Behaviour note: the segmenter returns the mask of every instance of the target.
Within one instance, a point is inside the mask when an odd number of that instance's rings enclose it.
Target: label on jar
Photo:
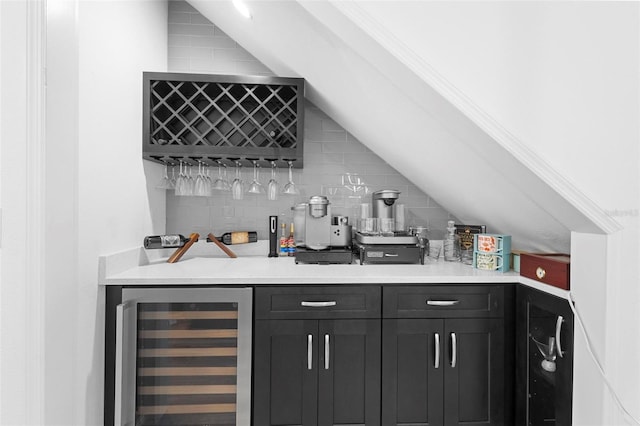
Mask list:
[[[238,244],[249,243],[249,233],[247,232],[232,232],[231,235],[231,244]]]

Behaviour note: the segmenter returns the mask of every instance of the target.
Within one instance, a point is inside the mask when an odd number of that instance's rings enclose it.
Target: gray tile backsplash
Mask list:
[[[193,231],[206,236],[210,231],[216,235],[233,230],[256,230],[260,239],[267,238],[268,215],[277,215],[283,220],[291,222],[291,207],[298,202],[305,202],[311,195],[328,195],[333,213],[352,217],[359,202],[371,202],[370,194],[360,199],[363,191],[355,192],[345,188],[344,181],[347,174],[356,175],[372,192],[381,189],[396,189],[401,191],[399,202],[405,204],[407,225],[426,224],[431,230],[432,238],[441,239],[447,220],[454,218],[428,196],[319,109],[307,101],[305,107],[304,169],[294,169],[293,178],[302,191],[297,197],[281,195],[277,201],[270,201],[264,196],[245,194],[244,200],[232,200],[230,194],[219,192],[210,197],[181,197],[167,192],[166,233],[181,233],[187,235]],[[270,70],[184,1],[169,1],[169,23],[168,70],[172,72],[203,72],[223,74],[274,75]],[[287,169],[278,169],[278,180],[282,187],[288,179]],[[254,176],[251,167],[242,167],[244,181],[250,182]],[[270,170],[263,167],[260,171],[261,181],[265,186],[270,177]],[[233,168],[229,167],[228,175],[233,176]]]

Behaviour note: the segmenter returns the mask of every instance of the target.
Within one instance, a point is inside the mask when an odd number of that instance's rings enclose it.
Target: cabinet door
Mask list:
[[[516,425],[545,426],[549,425],[564,426],[572,424],[573,351],[573,314],[566,300],[530,288],[520,287],[518,291],[517,320],[517,335],[516,404],[517,410]]]
[[[505,340],[503,319],[446,319],[445,324],[445,373],[444,377],[445,425],[463,425],[467,426],[484,425],[505,425],[504,407],[505,395]]]
[[[380,342],[381,325],[380,320],[346,319],[348,320],[320,320],[319,326],[320,352],[318,370],[318,425],[360,425],[375,426],[380,424]]]
[[[443,347],[445,343],[442,319],[383,319],[382,412],[382,425],[443,425],[443,374],[445,363]]]
[[[254,381],[254,402],[253,425],[317,425],[317,375],[319,342],[318,337],[318,320],[261,320],[255,322]]]

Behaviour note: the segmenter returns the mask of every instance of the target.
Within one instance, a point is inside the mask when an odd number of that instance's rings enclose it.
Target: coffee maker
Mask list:
[[[395,190],[382,190],[372,193],[373,218],[395,219],[396,217],[394,207],[395,209],[395,203],[399,197],[401,191]]]
[[[296,263],[302,262],[307,263],[352,263],[353,256],[351,248],[352,231],[346,216],[331,216],[331,205],[326,196],[312,196],[308,202],[294,207],[294,223],[298,224],[298,230],[303,226],[304,232],[296,235]]]
[[[331,208],[329,200],[324,196],[312,196],[309,200],[306,211],[305,220],[305,247],[315,250],[322,250],[330,247],[330,231],[331,219],[330,212]]]
[[[400,190],[386,190],[375,191],[372,195],[372,218],[362,218],[368,226],[361,226],[355,236],[354,247],[359,255],[360,264],[378,264],[423,263],[423,252],[418,243],[418,238],[414,235],[408,235],[402,227],[397,227],[396,202],[399,198]]]

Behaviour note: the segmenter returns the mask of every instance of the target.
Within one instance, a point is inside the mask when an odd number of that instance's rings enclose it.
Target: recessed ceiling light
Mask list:
[[[252,17],[251,13],[248,7],[244,1],[242,0],[234,0],[232,1],[235,7],[242,16],[248,19],[251,19]]]

